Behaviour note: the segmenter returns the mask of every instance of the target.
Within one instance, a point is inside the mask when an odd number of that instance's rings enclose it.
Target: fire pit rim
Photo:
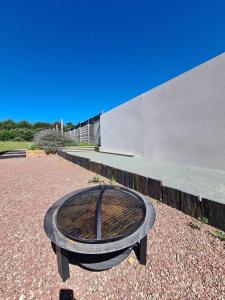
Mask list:
[[[112,186],[121,190],[128,191],[140,197],[144,202],[146,206],[146,210],[145,219],[141,226],[132,234],[119,240],[103,243],[98,244],[84,243],[72,240],[67,237],[61,233],[57,227],[56,223],[56,219],[59,208],[63,205],[63,203],[75,195],[86,191],[95,190],[99,188],[99,185],[94,186],[85,188],[74,191],[65,195],[56,201],[48,210],[45,216],[44,221],[44,227],[46,234],[51,241],[57,245],[62,248],[70,251],[75,252],[86,254],[99,254],[108,253],[123,249],[131,246],[135,244],[141,240],[148,232],[152,227],[155,221],[155,217],[156,215],[154,206],[151,203],[146,197],[139,193],[131,189],[119,186]],[[109,186],[111,185],[106,185],[106,187]]]

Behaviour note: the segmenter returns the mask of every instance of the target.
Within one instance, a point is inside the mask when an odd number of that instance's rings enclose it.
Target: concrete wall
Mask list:
[[[159,160],[170,161],[198,166],[225,170],[225,52],[201,65],[155,88],[125,103],[106,113],[101,116],[101,143],[103,151],[130,153]]]

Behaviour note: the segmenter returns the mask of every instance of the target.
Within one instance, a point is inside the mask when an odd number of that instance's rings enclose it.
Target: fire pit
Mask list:
[[[63,282],[69,278],[69,263],[79,265],[84,268],[97,271],[109,269],[123,261],[134,249],[138,259],[141,264],[146,264],[147,235],[155,220],[155,210],[152,204],[142,195],[129,189],[123,187],[108,185],[99,185],[73,192],[61,198],[52,205],[47,212],[45,217],[44,224],[45,231],[52,243],[53,250],[57,253],[58,270]]]

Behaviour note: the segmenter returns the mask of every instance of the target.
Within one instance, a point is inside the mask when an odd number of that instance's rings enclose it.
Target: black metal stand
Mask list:
[[[137,247],[135,252],[140,264],[145,265],[146,265],[147,251],[147,235],[141,239],[140,243],[137,244]]]
[[[63,249],[57,246],[56,247],[57,261],[58,267],[58,271],[64,283],[70,276],[69,265],[69,263],[68,259],[66,255],[66,250]]]

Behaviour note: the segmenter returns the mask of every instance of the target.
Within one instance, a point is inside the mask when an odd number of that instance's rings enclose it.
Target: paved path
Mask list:
[[[141,157],[130,157],[118,155],[96,152],[72,152],[66,151],[69,153],[88,158],[96,162],[102,163],[115,168],[145,176],[151,178],[163,181],[163,185],[177,189],[204,198],[225,204],[225,171],[216,170],[204,168],[195,167],[187,165],[152,160]]]

